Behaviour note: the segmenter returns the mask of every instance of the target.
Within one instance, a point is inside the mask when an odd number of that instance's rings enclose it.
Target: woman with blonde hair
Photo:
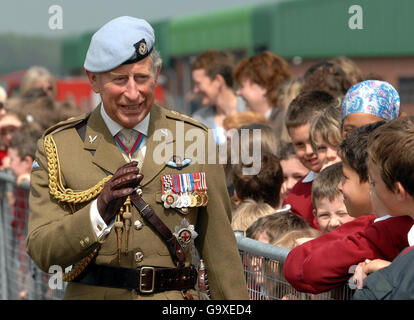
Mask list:
[[[32,89],[36,89],[41,88],[49,96],[54,100],[56,96],[56,83],[55,79],[52,75],[46,68],[38,66],[33,66],[27,70],[23,77],[22,82],[20,88],[20,96],[25,97]]]

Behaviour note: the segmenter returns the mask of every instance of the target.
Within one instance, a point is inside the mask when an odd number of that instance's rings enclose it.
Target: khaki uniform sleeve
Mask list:
[[[72,214],[70,206],[60,203],[49,194],[49,179],[43,139],[39,139],[36,157],[36,161],[39,165],[32,169],[31,180],[31,188],[29,200],[30,216],[29,214],[28,233],[26,241],[26,250],[29,255],[43,271],[48,272],[49,267],[53,265],[58,265],[65,268],[79,261],[93,251],[98,244],[98,240],[92,226],[89,212],[90,206],[89,204]]]

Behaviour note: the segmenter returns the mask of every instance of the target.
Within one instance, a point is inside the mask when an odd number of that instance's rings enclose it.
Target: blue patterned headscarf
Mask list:
[[[348,115],[354,113],[365,113],[374,115],[386,120],[391,120],[397,118],[399,114],[400,102],[400,98],[398,93],[393,86],[386,82],[375,80],[368,80],[356,84],[349,89],[342,102],[342,120]]]

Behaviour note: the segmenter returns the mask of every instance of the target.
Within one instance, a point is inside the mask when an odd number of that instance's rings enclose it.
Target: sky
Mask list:
[[[0,15],[0,34],[11,33],[33,36],[38,35],[50,37],[59,37],[91,30],[95,30],[111,19],[123,15],[128,15],[146,19],[150,22],[154,22],[165,19],[180,16],[180,17],[193,14],[211,12],[232,8],[247,6],[262,3],[271,3],[279,0],[158,0],[150,0],[146,1],[135,0],[2,0]],[[57,20],[58,15],[63,19]]]

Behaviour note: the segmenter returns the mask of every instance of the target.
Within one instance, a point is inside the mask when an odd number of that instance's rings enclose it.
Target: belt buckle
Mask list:
[[[155,268],[150,266],[144,266],[140,268],[139,277],[139,291],[142,293],[152,293],[154,292],[155,276]],[[146,275],[142,272],[146,269],[151,270],[152,272],[152,283],[151,288],[150,290],[146,290],[142,289],[143,284],[142,281],[142,277]]]

